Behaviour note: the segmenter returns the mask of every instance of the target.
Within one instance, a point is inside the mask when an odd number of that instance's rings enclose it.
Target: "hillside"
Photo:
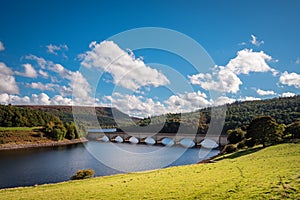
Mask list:
[[[80,110],[79,114],[83,124],[92,127],[98,127],[100,123],[101,127],[118,127],[115,121],[113,115],[118,115],[118,119],[124,119],[121,123],[122,128],[128,131],[145,131],[149,132],[153,131],[168,132],[177,132],[180,125],[186,132],[197,130],[198,133],[206,133],[211,119],[211,108],[205,108],[195,112],[176,114],[168,114],[160,116],[154,116],[151,118],[139,119],[135,118],[131,118],[127,115],[114,108],[102,107],[76,107],[81,109]],[[225,134],[227,130],[247,126],[255,117],[262,116],[270,116],[276,119],[277,123],[281,124],[282,123],[287,125],[296,121],[300,121],[300,95],[292,97],[278,98],[254,101],[236,102],[231,104],[227,104],[227,109],[225,123],[223,130],[223,134]],[[31,106],[19,106],[36,110],[42,110],[57,116],[64,122],[69,122],[73,120],[72,106]],[[96,112],[99,124],[91,124],[91,117]],[[128,120],[133,119],[137,124],[133,126],[128,126]],[[147,126],[150,122],[152,126]]]
[[[237,102],[230,104],[225,105],[227,108],[225,122],[222,132],[224,135],[227,130],[231,129],[240,128],[245,128],[255,118],[261,116],[270,116],[274,118],[279,124],[283,124],[287,125],[293,122],[300,121],[300,95],[296,96],[283,98],[276,98],[264,100]],[[169,114],[162,116],[157,116],[139,121],[139,125],[145,126],[151,122],[152,127],[148,128],[151,129],[156,130],[158,125],[165,122],[162,120],[166,120],[161,132],[177,132],[179,127],[187,132],[195,130],[198,130],[198,133],[205,134],[209,126],[211,118],[211,108],[205,108],[198,111],[189,113],[173,114]],[[126,129],[134,130],[137,127],[130,127]]]
[[[129,116],[125,114],[114,108],[102,107],[87,107],[84,106],[80,107],[76,107],[76,113],[79,117],[83,124],[90,127],[98,127],[100,123],[102,128],[109,127],[116,127],[116,123],[114,119],[113,114],[120,116],[124,121],[124,122],[129,119]],[[69,122],[73,121],[73,107],[71,106],[66,106],[46,105],[23,105],[17,107],[28,108],[34,110],[46,111],[47,112],[59,117],[63,122]],[[99,124],[92,124],[91,121],[91,117],[96,113]]]
[[[282,144],[262,149],[258,148],[243,152],[239,152],[215,163],[205,164],[199,164],[169,168],[145,172],[125,174],[90,179],[79,181],[75,181],[31,187],[0,190],[0,195],[2,199],[106,199],[287,199],[300,199],[300,173],[299,175],[300,164],[299,160],[300,154],[299,144]]]

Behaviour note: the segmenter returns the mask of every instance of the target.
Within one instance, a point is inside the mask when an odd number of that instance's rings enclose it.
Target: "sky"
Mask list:
[[[299,95],[300,81],[300,11],[300,2],[296,0],[279,1],[231,1],[176,0],[172,1],[136,1],[132,0],[122,1],[79,1],[53,0],[49,1],[27,0],[0,0],[0,104],[64,105],[103,106],[115,107],[132,116],[144,117],[169,113],[188,112],[201,108],[239,101],[255,100]]]

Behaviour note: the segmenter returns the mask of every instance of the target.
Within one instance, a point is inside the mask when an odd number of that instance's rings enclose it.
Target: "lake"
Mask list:
[[[180,146],[164,147],[166,146],[137,144],[102,142],[96,141],[90,141],[85,144],[80,144],[58,147],[37,148],[16,150],[0,151],[0,188],[4,188],[22,186],[29,186],[37,184],[54,183],[68,180],[77,170],[90,168],[95,170],[95,176],[102,176],[130,172],[142,171],[181,165],[193,164],[199,161],[218,154],[220,150],[210,150],[202,148],[184,148]]]

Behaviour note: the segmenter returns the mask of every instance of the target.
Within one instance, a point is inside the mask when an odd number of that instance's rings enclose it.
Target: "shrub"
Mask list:
[[[227,144],[224,148],[222,152],[223,153],[232,153],[236,151],[237,149],[237,147],[235,145],[231,144]]]
[[[244,148],[246,146],[245,141],[244,139],[243,141],[241,141],[237,144],[237,148],[240,149]]]
[[[227,133],[228,135],[227,140],[228,140],[230,144],[235,144],[243,140],[245,136],[245,131],[243,131],[243,130],[239,128],[239,129],[232,130],[228,130]]]
[[[248,147],[254,147],[255,143],[256,142],[252,139],[249,139],[245,140],[245,145]]]
[[[71,180],[77,180],[90,178],[94,177],[94,170],[92,169],[86,169],[84,170],[78,170],[71,178]]]

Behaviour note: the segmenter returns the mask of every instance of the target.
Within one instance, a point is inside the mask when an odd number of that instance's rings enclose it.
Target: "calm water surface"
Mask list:
[[[220,151],[216,150],[209,151],[204,149],[194,148],[186,149],[180,146],[167,147],[136,144],[108,143],[93,141],[89,141],[85,145],[81,144],[61,147],[40,148],[4,151],[0,151],[0,188],[23,186],[28,186],[38,184],[51,183],[67,181],[77,170],[91,168],[95,170],[95,176],[101,176],[129,172],[148,170],[165,167],[192,164],[209,157],[216,155]]]

